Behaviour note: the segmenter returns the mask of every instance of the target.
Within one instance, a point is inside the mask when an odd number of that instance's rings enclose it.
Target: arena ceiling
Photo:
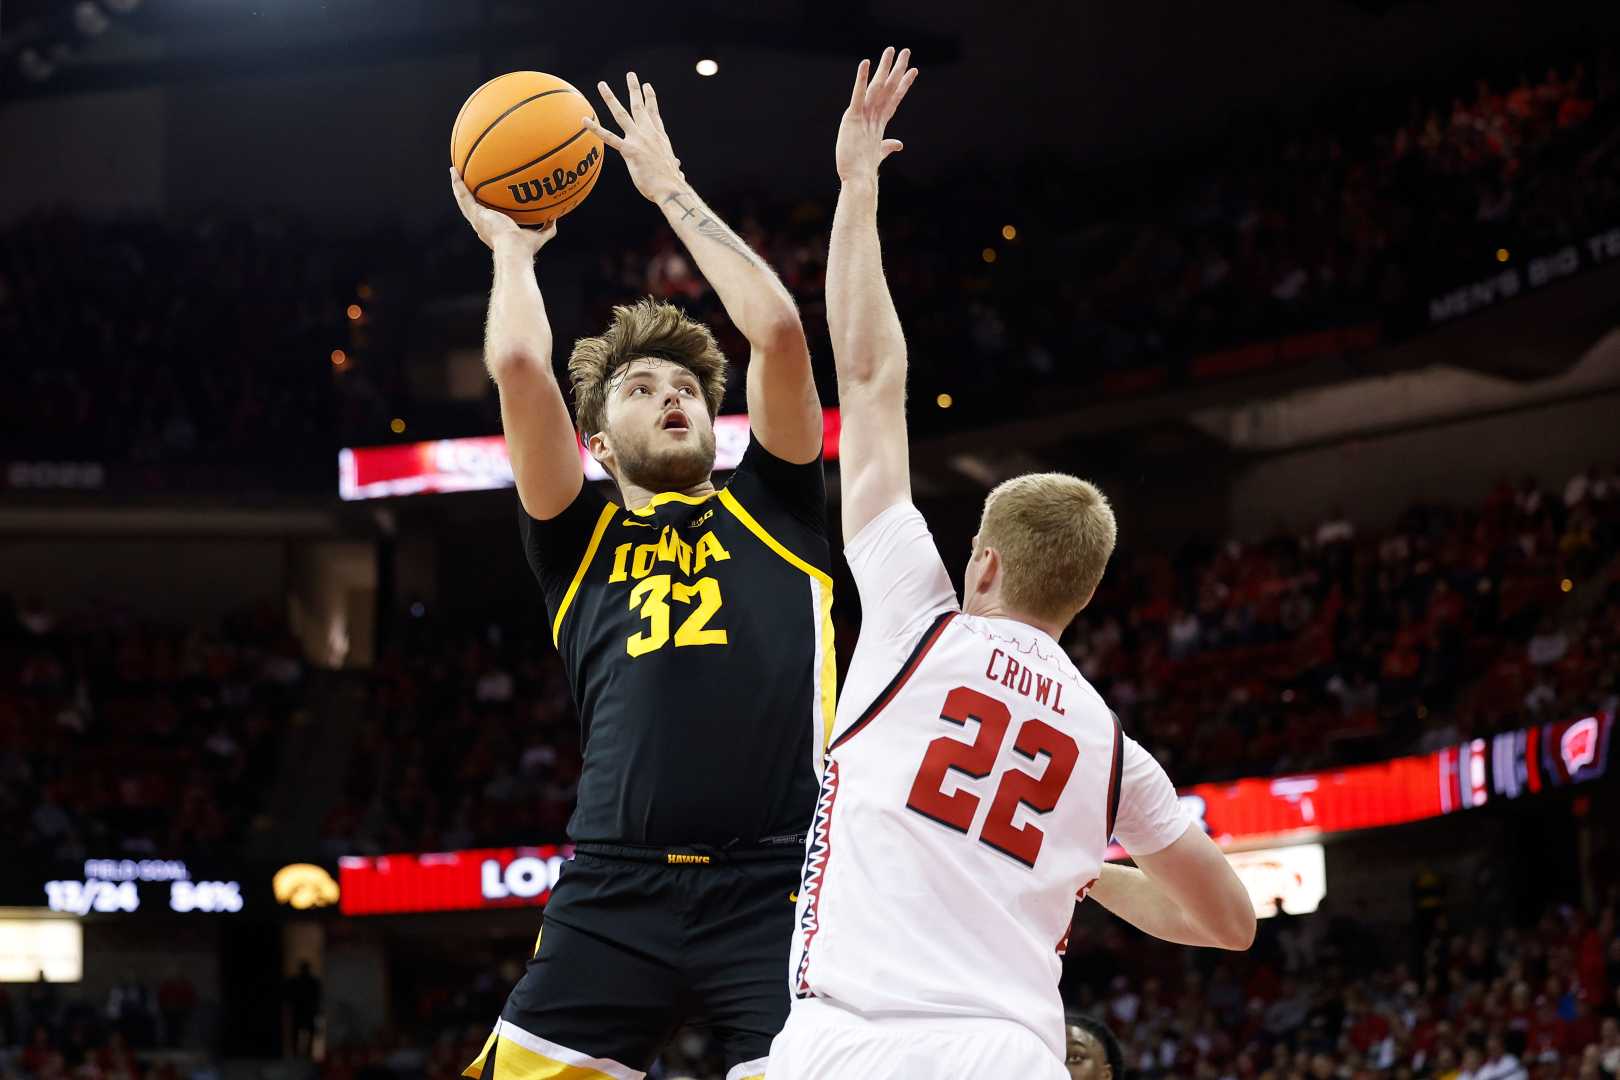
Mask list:
[[[1240,7],[1153,0],[1127,4],[1062,0],[695,0],[678,6],[647,1],[586,5],[520,0],[6,0],[0,8],[0,101],[151,84],[375,64],[474,53],[488,72],[549,65],[572,73],[616,71],[630,64],[683,68],[711,53],[748,93],[807,99],[806,109],[823,110],[839,98],[842,67],[892,41],[913,47],[935,105],[911,119],[935,142],[975,139],[998,154],[1013,146],[1058,144],[1084,158],[1115,161],[1219,141],[1242,118],[1309,111],[1399,82],[1485,69],[1513,73],[1568,45],[1584,47],[1620,32],[1620,5],[1525,5],[1509,0],[1433,0],[1427,3],[1270,0]]]

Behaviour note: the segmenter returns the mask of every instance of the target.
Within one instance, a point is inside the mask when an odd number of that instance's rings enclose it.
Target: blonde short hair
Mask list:
[[[998,485],[985,500],[977,541],[979,547],[995,548],[1001,557],[1002,599],[1010,611],[1065,623],[1087,604],[1100,582],[1117,540],[1116,516],[1104,494],[1090,482],[1059,472],[1022,475]]]
[[[574,345],[568,368],[576,406],[576,424],[581,436],[587,439],[604,428],[609,389],[618,372],[632,361],[646,359],[666,360],[690,369],[701,385],[710,417],[718,415],[726,385],[726,360],[708,326],[689,317],[672,304],[645,297],[632,304],[615,306],[609,327],[602,336],[579,339]]]

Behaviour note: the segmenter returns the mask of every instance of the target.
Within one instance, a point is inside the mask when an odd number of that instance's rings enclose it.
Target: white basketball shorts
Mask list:
[[[817,998],[795,1000],[787,1024],[771,1043],[767,1080],[1039,1080],[1067,1080],[1067,1070],[1048,1045],[1030,1029],[1009,1020],[944,1016],[867,1018]]]

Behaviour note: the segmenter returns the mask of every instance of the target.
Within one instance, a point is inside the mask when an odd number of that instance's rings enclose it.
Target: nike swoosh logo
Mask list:
[[[655,526],[651,523],[630,519],[623,519],[621,524],[625,525],[652,528]]]

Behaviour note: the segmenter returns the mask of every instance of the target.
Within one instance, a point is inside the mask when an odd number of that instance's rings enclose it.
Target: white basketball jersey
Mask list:
[[[845,551],[862,598],[862,630],[844,686],[807,849],[789,980],[796,998],[823,998],[868,1016],[940,1014],[1003,1018],[1027,1025],[1063,1057],[1059,946],[1068,931],[1076,898],[1096,879],[1113,831],[1129,849],[1151,854],[1179,837],[1188,823],[1167,777],[1148,754],[1121,733],[1116,718],[1048,634],[1019,621],[963,615],[923,518],[909,503],[891,507],[866,526]]]

